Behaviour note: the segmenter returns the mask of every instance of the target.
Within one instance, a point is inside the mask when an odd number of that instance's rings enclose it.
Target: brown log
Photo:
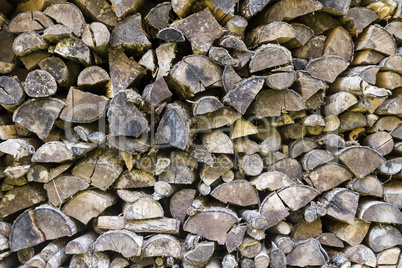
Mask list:
[[[215,243],[213,242],[198,242],[193,249],[191,249],[187,251],[183,254],[183,260],[184,264],[195,265],[202,265],[208,262],[212,256],[215,250]]]
[[[0,79],[0,103],[5,109],[9,110],[13,110],[24,100],[25,94],[24,89],[20,82],[15,78],[8,76],[1,76]]]
[[[390,33],[391,33],[396,40],[398,44],[399,46],[400,44],[402,39],[402,35],[399,29],[400,25],[401,22],[396,20],[395,20],[391,22],[384,28]]]
[[[76,78],[78,74],[77,67],[77,63],[73,62],[74,61],[69,61],[65,63],[58,57],[47,57],[40,61],[38,65],[42,70],[46,71],[52,75],[55,79],[57,83],[60,87],[69,87],[74,84]]]
[[[329,32],[325,41],[323,52],[323,56],[330,55],[336,55],[341,57],[345,59],[350,62],[353,56],[353,49],[354,45],[351,37],[345,29],[340,26]]]
[[[159,67],[157,71],[156,78],[156,79],[164,77],[168,75],[171,69],[172,63],[176,56],[176,43],[164,43],[155,49],[156,59],[157,57],[157,62]]]
[[[267,222],[267,227],[265,228],[269,228],[276,225],[286,217],[290,214],[289,213],[287,209],[284,205],[279,197],[276,192],[273,192],[264,199],[261,203],[259,211],[264,218],[265,218]]]
[[[69,147],[68,149],[67,144],[59,141],[55,141],[53,142],[48,142],[39,147],[32,157],[32,162],[53,163],[58,163],[68,161],[73,159],[74,157],[73,151]]]
[[[317,12],[310,13],[303,16],[299,19],[301,22],[309,27],[314,31],[315,35],[319,35],[328,30],[331,29],[335,28],[339,26],[339,22],[325,12],[321,11],[317,11]]]
[[[40,257],[46,262],[47,262],[59,251],[65,247],[66,241],[67,240],[63,239],[61,240],[53,241],[48,244],[42,249],[40,253]]]
[[[228,156],[224,155],[220,155],[215,161],[212,166],[206,165],[201,169],[200,173],[200,177],[203,182],[208,185],[210,185],[217,180],[224,174],[229,170],[233,168],[233,161]]]
[[[123,203],[123,214],[126,219],[131,220],[140,220],[145,219],[158,218],[163,217],[164,213],[163,209],[159,202],[153,200],[151,195],[147,195],[139,192],[140,196],[136,201],[128,203]],[[144,211],[143,208],[147,208]]]
[[[398,264],[398,261],[400,253],[401,250],[397,247],[393,247],[385,250],[381,252],[377,255],[377,265],[394,265]]]
[[[209,9],[207,8],[199,12],[189,16],[186,18],[175,22],[171,24],[171,27],[176,28],[180,30],[184,33],[191,44],[192,48],[194,54],[206,54],[212,45],[212,42],[223,34],[223,30],[214,17]]]
[[[117,197],[109,192],[104,192],[97,190],[87,190],[81,192],[74,197],[63,207],[62,211],[66,214],[80,221],[86,225],[92,218],[97,217],[101,213],[108,207],[112,205],[117,201]],[[78,211],[77,208],[81,208]]]
[[[343,248],[344,246],[344,245],[343,241],[338,238],[335,234],[331,233],[324,233],[317,237],[317,239],[321,245],[326,246],[332,247]]]
[[[253,258],[261,251],[262,247],[262,245],[260,241],[247,237],[245,237],[242,242],[238,248],[239,251],[242,256],[246,258]]]
[[[169,14],[172,9],[172,5],[173,4],[164,2],[157,5],[151,9],[145,18],[145,21],[153,28],[157,30],[160,30],[169,26]]]
[[[0,62],[0,73],[2,74],[6,74],[10,72],[15,68],[16,62],[16,57],[13,50],[14,35],[11,33],[7,31],[7,27],[1,27],[0,36],[4,43],[3,44],[3,53],[1,53]]]
[[[346,60],[338,56],[325,56],[316,59],[310,62],[306,67],[306,71],[308,72],[315,78],[321,79],[327,82],[334,82],[337,76],[346,69],[349,64]],[[332,66],[330,72],[327,72],[329,67],[327,66]]]
[[[211,192],[211,196],[215,198],[224,203],[228,203],[240,206],[248,206],[255,205],[259,203],[259,199],[257,195],[257,191],[255,189],[251,184],[246,181],[239,180],[234,181],[222,184],[217,187]]]
[[[261,174],[257,177],[251,180],[250,183],[256,187],[259,191],[267,190],[272,191],[278,190],[290,185],[293,184],[289,177],[285,174],[281,172],[276,171],[272,171],[270,172],[266,172]]]
[[[45,268],[46,264],[46,263],[42,258],[40,255],[41,254],[36,254],[38,255],[33,256],[31,259],[26,262],[26,265],[28,265],[32,267],[43,268]]]
[[[343,20],[344,20],[344,26],[347,31],[352,35],[350,36],[355,36],[360,33],[368,26],[374,21],[378,18],[377,14],[372,10],[366,7],[361,7],[360,6],[356,7],[350,8]]]
[[[233,147],[233,143],[229,136],[227,135],[223,132],[219,130],[215,130],[213,131],[208,133],[202,136],[202,143],[209,153],[210,153],[234,154]]]
[[[293,211],[295,211],[299,209],[314,199],[319,193],[320,192],[312,187],[304,185],[292,185],[284,188],[278,191],[278,195],[285,204]]]
[[[25,90],[26,94],[30,97],[48,97],[55,94],[57,90],[57,84],[55,79],[52,74],[44,70],[35,70],[30,72],[27,77],[25,81]]]
[[[56,43],[61,39],[72,36],[72,31],[67,27],[61,24],[56,24],[46,28],[42,35],[42,38],[46,41],[52,43]]]
[[[393,181],[387,182],[384,186],[384,201],[393,205],[400,209],[402,206],[401,199],[399,193],[401,188],[401,184],[399,180],[395,180],[397,181]]]
[[[367,49],[371,49],[386,55],[391,55],[395,54],[396,50],[396,46],[395,41],[389,32],[388,33],[385,29],[378,25],[371,25],[364,30],[359,36],[356,42],[356,51]]]
[[[273,116],[280,116],[283,111],[299,111],[305,109],[306,107],[300,95],[292,90],[291,89],[278,91],[279,90],[265,90],[260,92],[257,96],[255,101],[254,112],[257,118],[261,118]]]
[[[293,56],[299,58],[310,60],[318,58],[322,56],[323,56],[323,52],[326,39],[326,37],[322,35],[318,35],[320,36],[315,36],[310,39],[304,45],[293,50]]]
[[[377,75],[377,81],[376,85],[377,85],[380,87],[382,87],[393,90],[394,89],[400,87],[402,84],[402,76],[395,72],[390,71],[386,71],[384,72],[379,72]]]
[[[89,184],[85,181],[78,177],[65,175],[62,175],[49,182],[43,186],[46,189],[49,201],[52,205],[57,206],[59,205],[68,198],[78,192],[84,190],[89,187]]]
[[[77,37],[80,37],[84,28],[85,24],[85,20],[79,8],[73,4],[61,2],[62,3],[56,3],[48,7],[44,12],[44,14],[55,20],[58,23],[64,25],[70,29]],[[69,16],[65,16],[65,14],[69,14]]]
[[[187,215],[187,210],[191,205],[196,195],[196,190],[192,189],[182,189],[174,194],[170,200],[170,207],[169,205],[170,212],[174,218],[180,221],[180,222],[184,222],[185,219]]]
[[[290,236],[293,240],[298,241],[316,237],[322,234],[322,225],[321,220],[322,219],[318,218],[313,221],[309,222],[305,220],[302,221],[295,224],[294,227]]]
[[[328,163],[318,167],[311,172],[310,171],[309,177],[313,186],[321,192],[327,191],[335,187],[348,180],[352,179],[352,174],[347,170],[345,166],[340,165],[336,163]]]
[[[265,25],[262,25],[254,29],[247,35],[248,47],[252,48],[264,44],[274,42],[281,44],[283,44],[295,38],[296,36],[294,28],[286,22],[278,22],[276,21]]]

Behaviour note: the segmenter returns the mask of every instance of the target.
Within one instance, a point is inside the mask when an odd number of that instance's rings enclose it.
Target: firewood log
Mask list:
[[[159,234],[151,237],[143,242],[141,256],[146,257],[169,256],[175,258],[181,258],[182,254],[182,245],[178,239],[171,235],[163,234]]]
[[[77,254],[73,255],[70,261],[70,266],[73,267],[83,267],[95,264],[100,268],[105,268],[110,267],[110,259],[108,255],[106,253],[102,252],[88,252],[84,254]]]
[[[83,29],[86,23],[81,11],[78,7],[73,4],[69,3],[55,3],[47,8],[44,12],[44,14],[55,20],[55,21],[68,27],[77,37],[81,36]],[[69,16],[65,16],[65,14],[70,14]]]
[[[360,33],[368,26],[374,21],[378,18],[377,14],[372,10],[368,8],[359,6],[357,7],[350,8],[345,17],[343,18],[344,22],[344,26],[347,31],[352,35],[350,36],[354,36]]]
[[[140,256],[143,243],[143,237],[139,236],[134,233],[130,231],[124,230],[114,230],[106,232],[98,237],[94,244],[94,251],[97,252],[108,250],[114,251],[120,253],[127,258],[135,256]]]
[[[365,200],[359,204],[357,216],[361,220],[377,222],[388,223],[399,223],[402,219],[402,215],[398,208],[388,203],[379,201],[369,200]]]
[[[400,239],[402,236],[399,230],[393,226],[391,225],[383,224],[385,225],[375,225],[369,230],[368,235],[368,246],[375,252],[379,252],[384,250],[401,244]]]
[[[359,245],[351,247],[350,247],[345,250],[345,254],[351,262],[369,266],[370,267],[375,267],[376,265],[376,258],[374,252],[369,248],[363,245]]]
[[[95,21],[99,21],[99,22],[104,24],[109,27],[113,27],[116,26],[117,22],[117,18],[115,14],[112,9],[112,7],[108,1],[102,0],[96,3],[96,4],[92,2],[84,0],[74,0],[73,2],[81,9],[84,14],[85,15]]]
[[[47,48],[47,45],[40,35],[33,31],[29,31],[31,32],[26,32],[21,34],[16,37],[13,43],[13,49],[16,56],[23,56],[35,51],[42,50]]]
[[[97,237],[97,234],[93,232],[89,232],[72,240],[66,244],[65,249],[66,254],[84,254],[88,252],[92,247],[92,245],[95,241]]]
[[[291,265],[303,267],[310,265],[323,265],[327,263],[326,257],[328,258],[325,251],[322,248],[319,242],[315,239],[309,239],[306,241],[302,241],[296,245],[294,249],[287,256],[287,264]]]
[[[20,13],[16,16],[10,21],[8,26],[8,30],[14,34],[20,34],[24,32],[44,30],[54,24],[50,18],[40,11],[28,11],[26,12]]]
[[[13,43],[15,38],[14,35],[7,30],[7,27],[1,27],[0,36],[3,41],[3,46],[4,52],[0,58],[0,73],[2,74],[6,74],[10,72],[15,68],[16,64],[16,57],[13,51]]]

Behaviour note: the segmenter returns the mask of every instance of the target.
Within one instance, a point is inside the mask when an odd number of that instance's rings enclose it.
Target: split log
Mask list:
[[[215,250],[215,243],[213,242],[199,242],[194,248],[184,252],[183,257],[183,261],[184,265],[188,264],[197,266],[198,265],[203,265],[207,263],[211,258]]]
[[[239,251],[242,256],[246,258],[253,258],[261,251],[262,247],[262,245],[260,241],[247,237],[245,237],[242,242],[238,248]]]
[[[128,203],[124,203],[123,208],[123,214],[126,219],[131,220],[140,220],[145,219],[158,218],[163,217],[164,213],[163,209],[159,202],[152,199],[152,196],[141,193],[139,193],[140,195],[139,199],[133,202],[133,201]]]
[[[96,217],[104,211],[108,207],[112,205],[117,201],[117,197],[109,192],[105,192],[97,190],[87,190],[81,192],[75,196],[64,206],[62,210],[65,214],[74,218],[85,224],[87,224],[92,218]]]
[[[340,221],[344,221],[350,224],[354,223],[355,216],[357,211],[359,195],[352,191],[345,188],[335,188],[323,196],[320,202],[326,207],[327,211],[327,215],[336,219]]]
[[[272,191],[278,190],[290,185],[293,184],[293,183],[287,175],[281,172],[276,171],[272,171],[270,172],[266,172],[261,174],[257,177],[251,180],[250,183],[256,187],[259,191],[267,190]]]
[[[380,252],[387,249],[391,248],[395,246],[399,246],[401,243],[401,239],[402,235],[398,229],[391,225],[383,224],[385,225],[376,225],[372,227],[368,233],[368,246],[375,252]]]
[[[318,58],[322,56],[323,56],[323,52],[326,39],[326,37],[322,35],[318,35],[320,36],[315,36],[310,39],[304,45],[293,50],[293,56],[299,58],[310,60]]]
[[[26,12],[20,13],[16,16],[9,22],[8,29],[11,33],[16,34],[20,34],[24,32],[45,30],[48,27],[53,25],[53,23],[49,17],[48,17],[40,11],[30,11]]]
[[[345,254],[348,258],[352,262],[371,267],[375,267],[376,265],[376,258],[374,252],[369,248],[363,245],[358,245],[356,246],[350,247],[345,250]]]
[[[174,194],[170,200],[170,212],[174,218],[180,221],[180,222],[184,222],[185,219],[187,215],[187,210],[191,205],[196,195],[196,190],[192,189],[182,189]]]
[[[219,130],[215,130],[206,134],[202,137],[202,143],[209,153],[234,154],[232,140],[223,132]]]
[[[78,237],[73,240],[72,240],[66,244],[65,249],[66,254],[84,254],[90,251],[94,242],[96,241],[97,235],[95,232],[89,232],[85,234]]]
[[[57,252],[64,248],[66,242],[63,238],[62,240],[53,241],[51,242],[42,249],[40,253],[40,257],[46,262],[48,262],[51,258],[57,254]]]
[[[50,163],[58,163],[68,161],[73,159],[74,157],[73,151],[69,148],[68,148],[67,144],[59,141],[54,141],[52,142],[48,142],[39,147],[33,155],[31,161],[35,163],[35,162]]]
[[[356,7],[350,8],[343,20],[346,22],[344,22],[344,26],[351,36],[355,36],[360,33],[368,26],[374,21],[378,18],[377,14],[372,10],[366,7],[363,7],[360,6]]]
[[[312,186],[321,192],[327,191],[335,187],[348,180],[351,180],[353,177],[352,173],[347,170],[346,167],[336,163],[328,163],[318,167],[308,174],[311,181]]]
[[[239,247],[243,240],[246,232],[247,227],[244,225],[235,225],[229,230],[228,235],[225,244],[228,253],[231,253]]]
[[[145,21],[153,28],[157,30],[160,30],[169,26],[169,14],[172,9],[172,4],[170,3],[165,2],[157,5],[151,9],[145,18]]]
[[[186,18],[175,22],[170,25],[171,27],[176,28],[180,30],[184,33],[191,44],[192,48],[194,54],[206,54],[211,47],[214,40],[218,38],[223,34],[223,30],[212,14],[209,8],[207,8],[199,12],[189,16]]]
[[[233,58],[225,48],[221,47],[211,47],[208,55],[214,62],[222,66],[224,66],[229,65],[234,67],[238,67],[239,63],[240,63],[239,59]]]
[[[285,111],[299,111],[307,108],[306,107],[301,96],[292,90],[288,89],[289,90],[265,90],[260,92],[257,96],[255,101],[254,112],[256,116],[260,119],[266,117],[279,116]]]
[[[315,198],[320,192],[312,187],[304,185],[292,185],[284,188],[278,191],[278,195],[285,204],[293,211],[295,211],[299,209],[307,204]]]
[[[38,146],[37,142],[35,140],[31,139],[7,139],[7,140],[1,143],[0,144],[0,152],[7,154],[12,155],[15,160],[17,161],[25,157],[33,154]]]
[[[390,248],[381,252],[377,255],[377,265],[394,265],[398,263],[398,259],[400,254],[400,249],[396,247],[392,248]]]
[[[48,7],[44,12],[44,14],[55,20],[58,23],[64,25],[70,29],[77,37],[80,37],[86,23],[82,13],[78,7],[71,3],[67,3],[61,2],[63,3],[56,3]],[[69,16],[64,15],[69,13]]]
[[[276,192],[272,192],[274,193],[269,194],[261,203],[259,211],[262,216],[266,219],[267,223],[266,229],[276,225],[286,217],[290,214]]]
[[[315,239],[309,239],[305,242],[301,242],[295,246],[295,247],[287,256],[287,261],[288,265],[303,267],[313,265],[322,265],[326,264],[328,258],[326,252],[322,248],[319,242]]]
[[[385,199],[384,192],[385,190],[381,182],[377,177],[370,175],[367,176],[363,178],[358,178],[354,179],[347,184],[348,188],[357,192],[361,195],[369,195],[382,198],[384,195],[384,199]]]
[[[174,65],[171,69],[168,79],[169,85],[173,86],[176,89],[177,93],[186,98],[191,97],[195,94],[204,91],[208,87],[219,86],[221,82],[222,76],[222,71],[219,66],[215,64],[212,60],[205,56],[199,55],[190,55],[183,58],[183,60]]]
[[[137,233],[156,233],[177,234],[179,233],[180,221],[170,218],[162,218],[142,220],[138,220],[130,221],[118,216],[99,216],[97,223],[97,227],[101,229],[118,230],[125,229]]]
[[[41,258],[40,254],[38,254],[36,255],[26,262],[25,264],[28,265],[32,267],[45,268],[46,264],[46,262]]]
[[[295,38],[295,30],[292,26],[285,22],[276,21],[265,25],[262,25],[254,29],[249,33],[247,37],[248,42],[247,46],[252,48],[264,44],[274,42],[281,44],[283,44]]]
[[[338,56],[324,56],[313,60],[307,65],[305,70],[310,73],[311,76],[331,83],[335,81],[336,77],[348,67],[349,63],[344,59]]]
[[[357,217],[362,220],[375,222],[386,223],[394,223],[399,224],[402,220],[402,214],[399,209],[392,205],[388,203],[379,201],[369,200],[365,200],[359,204],[358,212]]]
[[[368,147],[360,146],[352,146],[342,150],[338,152],[338,158],[355,174],[358,178],[362,178],[366,176],[377,168],[381,163],[386,160],[376,151]]]
[[[396,46],[395,41],[390,33],[380,26],[378,25],[372,25],[368,27],[361,33],[356,41],[356,51],[359,51],[367,49],[371,49],[373,50],[389,56],[395,54],[396,50]]]
[[[10,72],[15,68],[16,64],[16,57],[13,50],[14,35],[12,33],[8,32],[6,27],[1,27],[0,36],[3,41],[3,52],[0,58],[0,73],[2,74],[6,74]]]
[[[88,183],[80,178],[75,176],[62,175],[49,182],[43,186],[46,189],[49,201],[52,205],[57,206],[66,200],[71,196],[80,191],[84,190],[89,187]]]
[[[245,120],[241,118],[236,121],[232,132],[230,137],[232,140],[237,138],[251,135],[259,133],[257,127],[253,125],[250,121]],[[247,142],[251,140],[243,140],[239,139],[236,141],[245,141]],[[240,146],[240,145],[241,142],[237,144]]]
[[[215,198],[224,203],[229,203],[234,205],[243,206],[248,206],[255,205],[259,203],[259,199],[257,193],[255,189],[249,182],[241,180],[236,180],[231,182],[221,184],[212,191],[210,195]]]
[[[60,87],[69,87],[74,84],[77,74],[78,74],[77,69],[77,63],[70,61],[66,63],[58,57],[46,57],[37,64],[43,70],[51,74],[54,78],[57,83]],[[36,77],[39,81],[44,80],[43,83],[46,82],[47,86],[50,86],[51,84],[45,80],[46,75],[42,75],[45,77]],[[43,72],[36,71],[40,74]],[[53,80],[50,77],[49,80]]]
[[[160,234],[161,235],[156,235],[144,241],[142,248],[141,257],[151,257],[166,256],[176,258],[181,258],[182,254],[182,247],[180,241],[172,235]]]
[[[92,2],[84,0],[74,0],[73,2],[82,10],[85,15],[89,17],[94,21],[99,21],[99,22],[104,24],[108,27],[112,27],[116,26],[117,22],[117,18],[115,14],[112,9],[112,7],[109,2],[108,2],[104,0],[98,1],[96,4]]]
[[[46,42],[42,39],[40,35],[35,32],[31,31],[32,32],[26,32],[21,34],[16,37],[13,43],[13,50],[16,56],[23,56],[35,51],[42,50],[47,48],[47,46]]]
[[[338,238],[335,234],[331,233],[324,233],[317,237],[317,239],[321,245],[326,246],[340,248],[344,248],[344,244],[342,240]]]
[[[350,62],[353,56],[353,52],[354,45],[351,37],[347,31],[340,26],[329,32],[325,41],[323,52],[323,56],[330,55],[336,55],[341,57],[345,59]]]
[[[130,231],[124,230],[113,230],[105,233],[99,236],[95,242],[93,246],[95,252],[99,252],[109,250],[120,253],[127,258],[135,256],[141,256],[141,248],[143,244],[143,237],[139,236],[134,233]]]
[[[270,44],[260,46],[256,51],[255,49],[255,53],[251,59],[249,65],[250,72],[252,73],[264,70],[269,68],[276,67],[282,65],[286,65],[292,62],[292,57],[290,51],[283,47],[279,45]]]
[[[152,84],[147,85],[142,93],[142,97],[146,105],[147,105],[152,109],[157,109],[163,105],[164,105],[165,101],[169,99],[172,95],[164,78],[160,78],[156,79],[154,83]]]
[[[201,169],[200,173],[200,177],[203,182],[208,185],[212,184],[228,171],[233,168],[233,162],[228,156],[224,155],[220,155],[215,161],[212,166],[206,165]]]
[[[72,36],[72,31],[67,27],[61,24],[56,24],[46,28],[42,35],[42,38],[46,41],[50,43],[56,43],[61,39]]]
[[[125,89],[131,84],[140,80],[145,73],[145,69],[135,61],[127,57],[123,50],[119,49],[110,49],[108,55],[109,61],[111,82],[110,97],[112,97],[120,91]]]
[[[24,88],[18,80],[18,79],[8,76],[1,76],[0,79],[0,103],[5,109],[9,110],[13,110],[18,107],[17,106],[21,104],[25,97],[25,95]]]
[[[342,240],[353,246],[359,245],[363,240],[369,230],[371,224],[360,220],[356,220],[351,224],[350,224],[342,222],[337,222],[328,226],[329,230]]]
[[[195,116],[208,113],[213,112],[220,109],[221,108],[223,108],[223,104],[221,103],[219,99],[213,96],[204,96],[200,98],[193,104],[193,115]]]
[[[231,210],[226,208],[218,207],[208,207],[199,212],[193,216],[189,217],[184,224],[183,229],[188,232],[201,235],[210,240],[217,241],[221,246],[225,243],[227,236],[227,232],[231,227],[237,220],[237,214]],[[204,225],[200,225],[200,222],[204,222]]]
[[[198,117],[194,118],[197,119],[196,125],[198,130],[200,131],[202,130],[206,130],[218,128],[228,125],[232,124],[241,117],[241,115],[232,109],[227,107],[218,110],[204,115],[202,117]]]
[[[316,149],[309,152],[308,152],[304,155],[302,161],[303,169],[305,170],[309,170],[309,171],[313,170],[321,165],[329,162],[333,159],[333,155],[328,151],[326,150]],[[308,176],[312,176],[312,173],[311,175]]]

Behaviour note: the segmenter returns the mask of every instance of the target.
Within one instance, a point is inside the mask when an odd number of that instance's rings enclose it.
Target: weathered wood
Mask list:
[[[215,250],[215,243],[213,242],[198,242],[195,246],[195,247],[183,253],[183,260],[185,266],[187,264],[192,265],[203,265],[207,263],[211,258]]]
[[[85,234],[78,237],[73,240],[72,240],[66,244],[65,249],[66,254],[84,254],[86,253],[91,249],[93,244],[98,236],[95,232],[89,232]]]
[[[347,187],[357,192],[361,195],[369,195],[378,197],[382,198],[384,194],[384,190],[385,190],[381,182],[377,177],[370,175],[367,176],[363,178],[358,178],[354,179],[347,184]]]
[[[8,32],[7,27],[1,27],[0,36],[3,41],[2,51],[0,58],[0,73],[2,74],[6,74],[10,72],[15,68],[16,62],[16,57],[13,50],[14,35],[12,33]]]
[[[313,186],[318,190],[322,192],[329,190],[335,187],[348,180],[352,179],[352,173],[347,170],[345,166],[340,165],[336,163],[328,163],[318,167],[309,173],[309,177]]]
[[[385,250],[381,252],[377,255],[377,265],[394,265],[398,263],[398,261],[400,253],[401,250],[397,247],[393,247]]]
[[[327,215],[332,217],[340,221],[344,221],[349,223],[353,225],[358,205],[359,194],[345,188],[335,188],[323,196],[320,202],[326,207],[327,211]]]
[[[68,198],[78,192],[84,190],[89,187],[89,184],[85,181],[78,177],[66,175],[62,175],[49,182],[43,186],[46,189],[49,201],[52,205],[57,206],[64,202]]]
[[[59,40],[64,38],[69,37],[72,35],[72,31],[67,27],[61,24],[56,24],[46,28],[42,35],[42,38],[46,41],[52,43],[57,43],[58,41]]]
[[[23,56],[33,52],[47,48],[47,45],[40,35],[33,31],[29,31],[31,32],[26,32],[21,34],[16,37],[13,43],[13,49],[16,56]]]
[[[287,90],[265,90],[260,92],[257,96],[255,101],[254,112],[257,118],[261,118],[275,116],[280,116],[282,112],[287,111],[299,111],[305,109],[306,107],[300,95],[294,91],[289,89]]]
[[[372,25],[368,27],[361,33],[356,41],[356,51],[368,49],[372,49],[373,50],[389,56],[395,54],[396,50],[396,46],[395,41],[389,32],[388,33],[385,29],[378,25]]]
[[[385,225],[374,225],[370,230],[368,233],[368,246],[375,252],[379,252],[395,246],[399,246],[401,243],[401,239],[402,235],[398,229],[391,225],[383,224]]]
[[[92,218],[96,217],[104,211],[108,207],[112,205],[117,201],[117,197],[109,192],[105,192],[97,190],[87,190],[81,192],[75,196],[64,206],[62,210],[65,214],[74,218],[85,224],[87,224]]]
[[[366,176],[377,168],[381,163],[386,160],[376,151],[368,147],[360,146],[352,146],[342,150],[338,152],[338,157],[357,177],[362,178]]]
[[[228,203],[240,206],[248,206],[255,205],[259,203],[259,199],[257,195],[257,191],[255,189],[251,184],[246,181],[240,180],[230,182],[226,183],[220,185],[211,192],[211,196],[215,198],[224,203]]]
[[[268,68],[277,67],[281,65],[285,65],[292,62],[292,57],[290,51],[283,47],[279,45],[270,44],[260,46],[256,51],[255,49],[255,53],[251,59],[249,65],[250,72],[252,73],[267,69]]]
[[[57,90],[57,84],[55,78],[48,72],[44,70],[35,70],[30,72],[27,77],[25,81],[25,86],[24,90],[29,97],[48,97],[55,94]]]
[[[158,233],[177,234],[179,233],[180,221],[170,218],[162,218],[142,220],[137,220],[131,221],[127,220],[122,217],[114,216],[100,216],[97,223],[98,227],[102,229],[118,230],[125,229],[133,232],[140,233]]]
[[[386,223],[394,223],[399,224],[402,220],[402,214],[398,208],[388,203],[379,201],[369,200],[363,200],[359,205],[357,217],[362,220],[375,222]]]
[[[233,143],[229,136],[227,135],[223,132],[219,130],[215,130],[206,134],[202,137],[202,143],[209,153],[210,153],[234,154],[233,147]]]
[[[48,17],[40,11],[29,11],[20,13],[16,16],[9,22],[8,29],[11,33],[16,34],[20,34],[24,32],[45,30],[48,27],[53,25],[53,23],[49,17]]]
[[[193,53],[198,54],[206,54],[209,50],[212,45],[212,42],[223,34],[223,30],[214,17],[211,12],[209,8],[207,8],[199,12],[189,16],[186,18],[175,22],[170,25],[171,27],[176,28],[182,31],[190,42],[192,47]]]
[[[363,245],[359,245],[351,247],[350,247],[345,250],[345,254],[349,260],[355,263],[366,265],[371,267],[375,267],[376,265],[376,258],[374,252],[369,248]]]
[[[218,207],[209,207],[204,209],[200,212],[188,218],[184,224],[183,229],[186,231],[204,236],[206,238],[211,240],[216,241],[222,246],[225,242],[227,237],[227,233],[226,233],[237,220],[237,215],[231,210],[226,208]],[[211,227],[207,228],[204,224],[204,226],[200,225],[200,221],[207,224]]]
[[[315,239],[309,239],[303,243],[302,240],[299,244],[295,245],[295,248],[288,254],[287,259],[287,264],[295,266],[303,267],[311,265],[322,265],[326,264],[326,257],[325,259],[326,253],[321,247],[320,243]]]
[[[306,66],[306,70],[309,74],[315,78],[321,79],[327,82],[334,82],[337,76],[347,68],[349,64],[346,60],[338,56],[325,56],[313,60]],[[330,69],[328,72],[328,68]]]
[[[140,197],[135,201],[128,203],[124,203],[123,208],[123,214],[126,219],[131,220],[140,220],[145,219],[158,218],[163,217],[164,211],[162,207],[158,201],[153,200],[151,195],[147,195],[140,192]]]
[[[141,256],[146,257],[168,256],[175,258],[181,258],[182,254],[182,247],[180,241],[172,235],[160,234],[161,235],[156,235],[144,241],[142,248]]]
[[[114,230],[106,232],[98,237],[94,244],[94,251],[97,252],[109,250],[121,253],[125,257],[127,258],[135,256],[140,256],[141,252],[141,248],[143,244],[143,237],[139,236],[134,233],[130,231],[124,230]]]
[[[261,203],[259,211],[264,218],[265,218],[267,222],[267,227],[265,228],[269,228],[276,225],[286,217],[290,214],[279,197],[276,192],[273,192],[264,199]]]
[[[77,62],[86,66],[90,65],[92,62],[92,57],[90,49],[88,48],[82,40],[74,37],[68,37],[57,42],[57,43],[54,49],[54,53],[64,58]]]
[[[95,265],[100,268],[106,268],[110,267],[110,261],[109,257],[106,253],[102,252],[88,252],[84,254],[79,254],[73,255],[70,262],[70,266],[73,267],[83,267],[88,266]]]
[[[192,189],[182,189],[174,194],[170,200],[170,207],[169,205],[170,212],[174,218],[180,221],[180,222],[184,222],[185,219],[187,215],[187,210],[191,205],[196,195],[196,190]]]
[[[1,76],[0,79],[0,103],[5,109],[9,110],[13,110],[24,100],[25,96],[24,88],[18,80],[18,79],[8,76]]]
[[[117,23],[117,18],[109,2],[104,0],[101,0],[95,3],[85,0],[74,0],[73,2],[81,9],[84,14],[92,19],[92,20],[97,21],[104,24],[109,27],[114,27]]]
[[[324,233],[317,237],[317,239],[321,245],[333,247],[342,248],[344,247],[344,245],[343,241],[338,238],[335,234],[331,233]]]
[[[62,2],[60,3],[56,3],[48,7],[44,12],[44,14],[55,20],[58,23],[64,25],[70,29],[77,37],[80,37],[84,28],[85,24],[85,20],[79,8],[73,4],[66,2]],[[69,16],[64,15],[69,13]]]
[[[368,8],[359,6],[357,7],[350,8],[343,20],[344,20],[344,26],[347,31],[352,35],[350,36],[355,36],[360,33],[369,25],[378,18],[377,14],[372,10]]]

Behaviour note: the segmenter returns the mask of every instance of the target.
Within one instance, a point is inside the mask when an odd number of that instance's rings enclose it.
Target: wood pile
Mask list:
[[[214,268],[355,267],[401,268],[402,264],[402,2],[398,0],[172,0],[124,0],[0,0],[0,158],[0,268],[29,267],[111,267],[205,267]]]

